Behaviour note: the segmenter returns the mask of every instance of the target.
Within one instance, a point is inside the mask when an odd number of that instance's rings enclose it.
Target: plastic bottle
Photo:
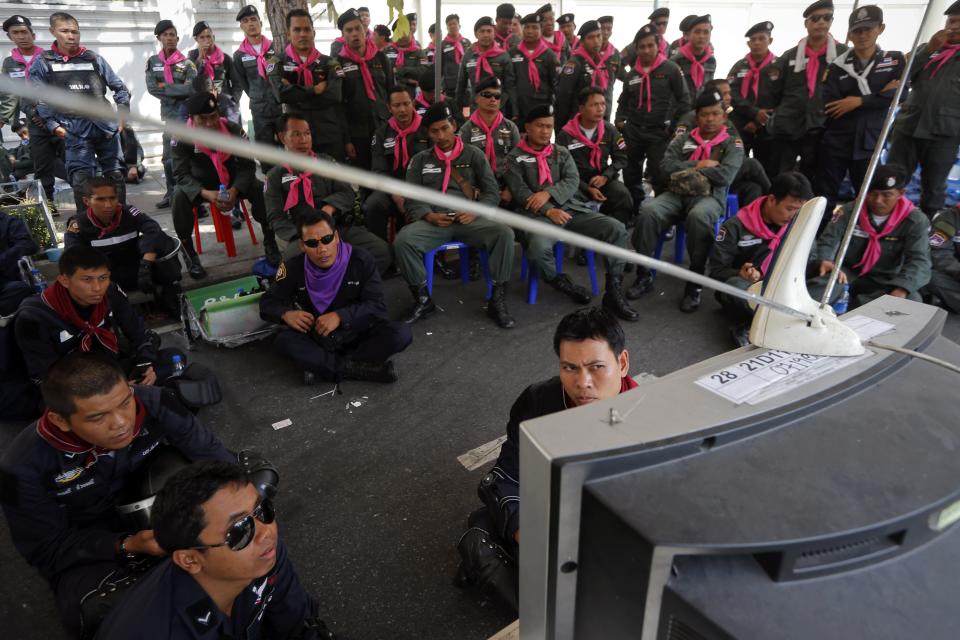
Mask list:
[[[235,298],[242,297],[246,295],[247,295],[243,287],[238,287],[236,290],[236,295],[234,296]]]
[[[850,298],[849,291],[849,284],[846,283],[841,286],[843,286],[842,293],[838,300],[831,305],[837,315],[840,315],[847,312]]]
[[[220,184],[217,199],[218,207],[222,207],[229,199],[229,195],[226,188],[224,184]]]
[[[184,372],[185,368],[182,358],[179,354],[172,355],[172,364],[173,372],[170,377],[175,377],[180,376]]]
[[[35,267],[31,269],[31,279],[33,283],[35,291],[39,293],[43,291],[48,287],[48,283],[42,273],[38,268]]]

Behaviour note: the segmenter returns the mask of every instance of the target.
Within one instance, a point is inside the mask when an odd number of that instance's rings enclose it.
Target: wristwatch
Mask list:
[[[126,542],[133,534],[123,534],[119,540],[119,553],[118,555],[122,558],[133,558],[137,554],[127,551],[125,544]]]

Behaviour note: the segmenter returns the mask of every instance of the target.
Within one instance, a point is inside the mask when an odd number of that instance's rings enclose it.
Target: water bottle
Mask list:
[[[39,268],[33,267],[30,272],[31,278],[34,288],[37,293],[41,293],[48,287],[48,283]]]
[[[217,199],[218,208],[222,208],[225,203],[229,200],[229,195],[226,188],[224,184],[220,184]]]
[[[233,298],[238,298],[247,295],[243,287],[238,287],[236,290],[236,294]]]
[[[173,371],[170,377],[175,377],[180,376],[184,372],[185,368],[182,358],[179,354],[172,355],[172,365]]]
[[[831,305],[838,316],[847,312],[850,298],[849,291],[849,284],[845,283],[843,286],[842,293],[839,299]]]

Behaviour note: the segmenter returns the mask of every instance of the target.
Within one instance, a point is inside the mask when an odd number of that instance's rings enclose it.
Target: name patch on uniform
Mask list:
[[[256,56],[247,55],[243,55],[241,59],[242,62],[248,62],[257,60]]]
[[[644,80],[639,76],[634,78],[629,81],[629,85],[639,84]]]
[[[576,142],[572,142],[568,145],[567,146],[568,150],[573,150],[584,147],[584,143],[578,141]]]
[[[697,149],[698,145],[694,142],[685,142],[682,148],[682,152],[689,152],[691,153]]]
[[[875,68],[878,69],[897,66],[899,64],[899,60],[891,57],[886,57],[881,60],[876,66]]]
[[[519,156],[515,159],[518,163],[522,162],[527,163],[535,163],[537,158],[527,155]]]
[[[853,232],[853,236],[859,237],[862,238],[869,238],[869,237],[868,233],[859,228],[855,228]]]
[[[94,63],[86,62],[84,63],[75,64],[53,63],[50,64],[51,71],[55,72],[70,71],[95,71]]]
[[[152,70],[155,72],[160,72],[164,71],[164,66],[162,65],[157,65],[152,68]]]
[[[472,135],[470,139],[471,142],[482,142],[486,140],[486,134],[481,134],[479,135]]]
[[[523,62],[525,58],[521,55],[519,56],[515,56],[511,58],[512,63],[513,62]]]
[[[65,470],[54,478],[55,485],[63,485],[73,481],[81,475],[84,471],[84,467],[74,467],[76,468]]]
[[[349,63],[351,64],[346,64],[341,67],[343,72],[349,72],[358,71],[359,68],[357,64]]]
[[[451,44],[451,46],[447,46],[442,49],[443,52],[446,53],[453,51],[454,51],[454,48]]]
[[[287,174],[289,175],[284,175],[281,179],[281,183],[284,184],[294,181],[297,179],[297,175],[291,175]]]
[[[283,66],[283,70],[287,72],[293,72],[297,70],[297,65],[285,64]]]
[[[432,164],[425,164],[422,170],[422,175],[438,173],[442,173],[443,169]]]
[[[748,236],[743,239],[739,240],[737,244],[740,247],[745,247],[754,246],[762,243],[763,241],[761,238],[751,237]]]

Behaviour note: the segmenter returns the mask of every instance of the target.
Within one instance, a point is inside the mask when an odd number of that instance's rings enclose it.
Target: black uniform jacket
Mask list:
[[[203,189],[218,190],[220,181],[212,160],[195,145],[175,140],[171,141],[173,160],[173,171],[177,185],[192,200],[196,199]],[[228,189],[235,186],[242,195],[248,193],[258,182],[256,178],[256,164],[254,160],[237,156],[230,156],[224,163],[230,177],[230,183],[225,185]],[[238,125],[228,122],[226,126],[229,133],[246,140],[246,135]]]
[[[237,457],[230,453],[209,429],[198,422],[192,414],[156,386],[132,386],[134,394],[144,406],[146,417],[139,435],[125,448],[102,455],[65,453],[53,447],[38,434],[35,423],[22,430],[9,446],[0,460],[11,498],[3,506],[13,541],[19,552],[50,581],[65,570],[78,565],[115,560],[115,544],[123,532],[115,511],[115,498],[124,486],[125,479],[142,464],[146,456],[163,441],[173,445],[191,460],[219,460],[235,462]]]
[[[20,280],[18,261],[21,257],[31,255],[37,251],[37,247],[25,223],[21,218],[0,212],[0,285],[8,281],[16,281]]]
[[[714,247],[710,257],[709,272],[710,277],[722,281],[738,276],[740,268],[747,263],[751,263],[758,271],[769,253],[769,241],[752,234],[738,217],[734,216],[723,223],[715,240]],[[775,233],[779,231],[779,227],[768,225],[771,231]]]
[[[74,246],[88,246],[96,248],[109,257],[113,264],[132,264],[135,268],[144,253],[162,253],[165,249],[172,252],[171,241],[156,221],[133,205],[121,205],[121,215],[119,227],[101,237],[101,230],[92,223],[84,211],[75,218],[76,225],[69,225],[64,236],[65,248],[69,249]]]
[[[604,125],[604,134],[603,139],[599,141],[601,156],[600,165],[603,169],[599,171],[590,164],[591,150],[584,143],[562,130],[557,132],[557,144],[567,148],[575,162],[579,174],[581,195],[585,197],[589,195],[588,189],[590,180],[597,175],[603,175],[607,177],[608,181],[617,180],[620,172],[628,163],[625,139],[616,128],[608,121]],[[596,130],[591,141],[596,141]]]

